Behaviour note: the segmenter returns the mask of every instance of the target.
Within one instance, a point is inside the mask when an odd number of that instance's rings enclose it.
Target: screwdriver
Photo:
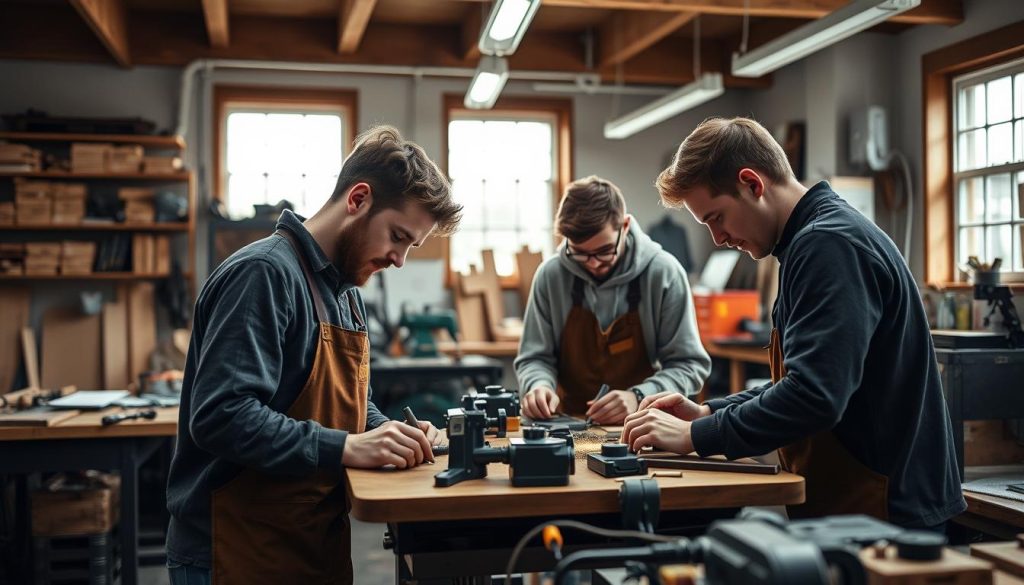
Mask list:
[[[149,409],[141,411],[130,413],[125,412],[114,414],[104,416],[101,420],[102,426],[110,426],[127,420],[136,419],[147,419],[151,420],[156,418],[157,414],[155,410]]]

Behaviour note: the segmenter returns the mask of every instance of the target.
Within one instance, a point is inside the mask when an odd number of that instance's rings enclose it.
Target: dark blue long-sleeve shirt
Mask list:
[[[889,478],[888,499],[890,522],[917,527],[938,524],[966,509],[959,481],[951,429],[926,316],[913,276],[891,239],[821,182],[808,191],[796,206],[773,253],[780,260],[780,285],[772,320],[780,334],[787,375],[777,383],[709,402],[713,415],[694,421],[691,431],[695,448],[700,455],[724,454],[730,458],[762,454],[830,428],[840,442],[860,463]]]
[[[295,420],[284,414],[298,397],[310,374],[318,341],[318,321],[311,294],[294,248],[283,236],[271,235],[236,252],[215,270],[204,285],[196,303],[192,335],[185,366],[176,451],[171,464],[167,493],[171,521],[167,541],[167,557],[177,563],[209,567],[211,554],[210,518],[211,494],[245,468],[301,477],[323,469],[339,472],[347,431],[326,428],[315,422]],[[346,283],[295,214],[285,210],[276,226],[294,233],[325,301],[329,323],[351,330],[365,330],[365,310],[358,288]],[[367,429],[375,428],[387,420],[370,400],[367,409]],[[361,313],[359,321],[352,313],[350,299]]]

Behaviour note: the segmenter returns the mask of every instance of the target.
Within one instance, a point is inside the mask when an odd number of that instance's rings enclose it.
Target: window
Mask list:
[[[1024,273],[1024,135],[1024,59],[995,68],[954,79],[954,176],[956,232],[956,261],[963,266],[971,255],[983,262],[990,263],[996,258],[1001,258],[1003,273]]]
[[[291,202],[298,214],[307,217],[315,213],[332,194],[344,158],[352,142],[355,98],[352,92],[321,90],[291,90],[220,86],[215,89],[218,155],[215,165],[217,198],[223,202],[230,217],[238,219],[253,216],[253,205],[274,204],[283,199]]]
[[[554,250],[553,219],[559,197],[571,174],[568,170],[568,104],[559,100],[502,100],[495,109],[484,112],[462,109],[460,95],[457,102],[448,97],[447,150],[447,169],[452,181],[454,196],[465,208],[459,231],[450,238],[448,257],[451,271],[468,272],[471,264],[480,267],[482,249],[494,249],[496,270],[506,286],[515,286],[515,253],[524,246],[550,257]]]

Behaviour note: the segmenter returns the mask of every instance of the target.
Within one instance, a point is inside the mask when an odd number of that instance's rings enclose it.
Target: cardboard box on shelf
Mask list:
[[[176,156],[143,156],[142,171],[148,174],[168,174],[180,171],[183,167],[183,162],[181,158]]]
[[[133,200],[125,202],[125,221],[128,223],[152,223],[155,219],[155,207],[152,202]]]
[[[116,173],[135,173],[140,172],[144,153],[142,146],[136,145],[124,145],[113,147],[109,152],[106,160],[108,171]]]
[[[102,173],[107,171],[107,162],[114,145],[107,143],[72,143],[70,151],[71,157],[71,171],[78,173]]]
[[[123,201],[151,200],[155,197],[155,192],[152,188],[138,187],[122,187],[118,189],[118,198]]]

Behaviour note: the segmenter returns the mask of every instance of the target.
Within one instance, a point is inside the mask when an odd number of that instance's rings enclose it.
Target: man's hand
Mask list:
[[[400,469],[418,466],[425,460],[432,461],[431,444],[423,429],[430,422],[421,422],[419,429],[400,421],[390,421],[366,433],[350,433],[347,438],[342,456],[342,464],[347,467],[360,468],[375,468],[387,465],[393,465]]]
[[[430,445],[436,445],[442,442],[440,439],[440,432],[430,421],[418,421],[418,426],[424,433]]]
[[[634,452],[639,453],[643,447],[648,446],[663,450],[681,454],[688,454],[694,450],[690,431],[691,423],[674,416],[665,411],[654,408],[650,408],[645,410],[641,410],[626,417],[621,436],[621,440]]]
[[[556,392],[551,388],[543,386],[539,386],[532,389],[523,397],[522,404],[523,413],[530,419],[539,420],[544,420],[549,419],[555,416],[560,402]]]
[[[612,390],[596,401],[592,400],[587,402],[589,406],[585,416],[597,424],[614,425],[621,425],[627,415],[635,412],[638,408],[637,396],[630,390]]]
[[[682,394],[676,392],[666,391],[646,397],[640,404],[638,410],[655,409],[662,410],[684,421],[692,421],[711,414],[710,406],[697,404]]]

